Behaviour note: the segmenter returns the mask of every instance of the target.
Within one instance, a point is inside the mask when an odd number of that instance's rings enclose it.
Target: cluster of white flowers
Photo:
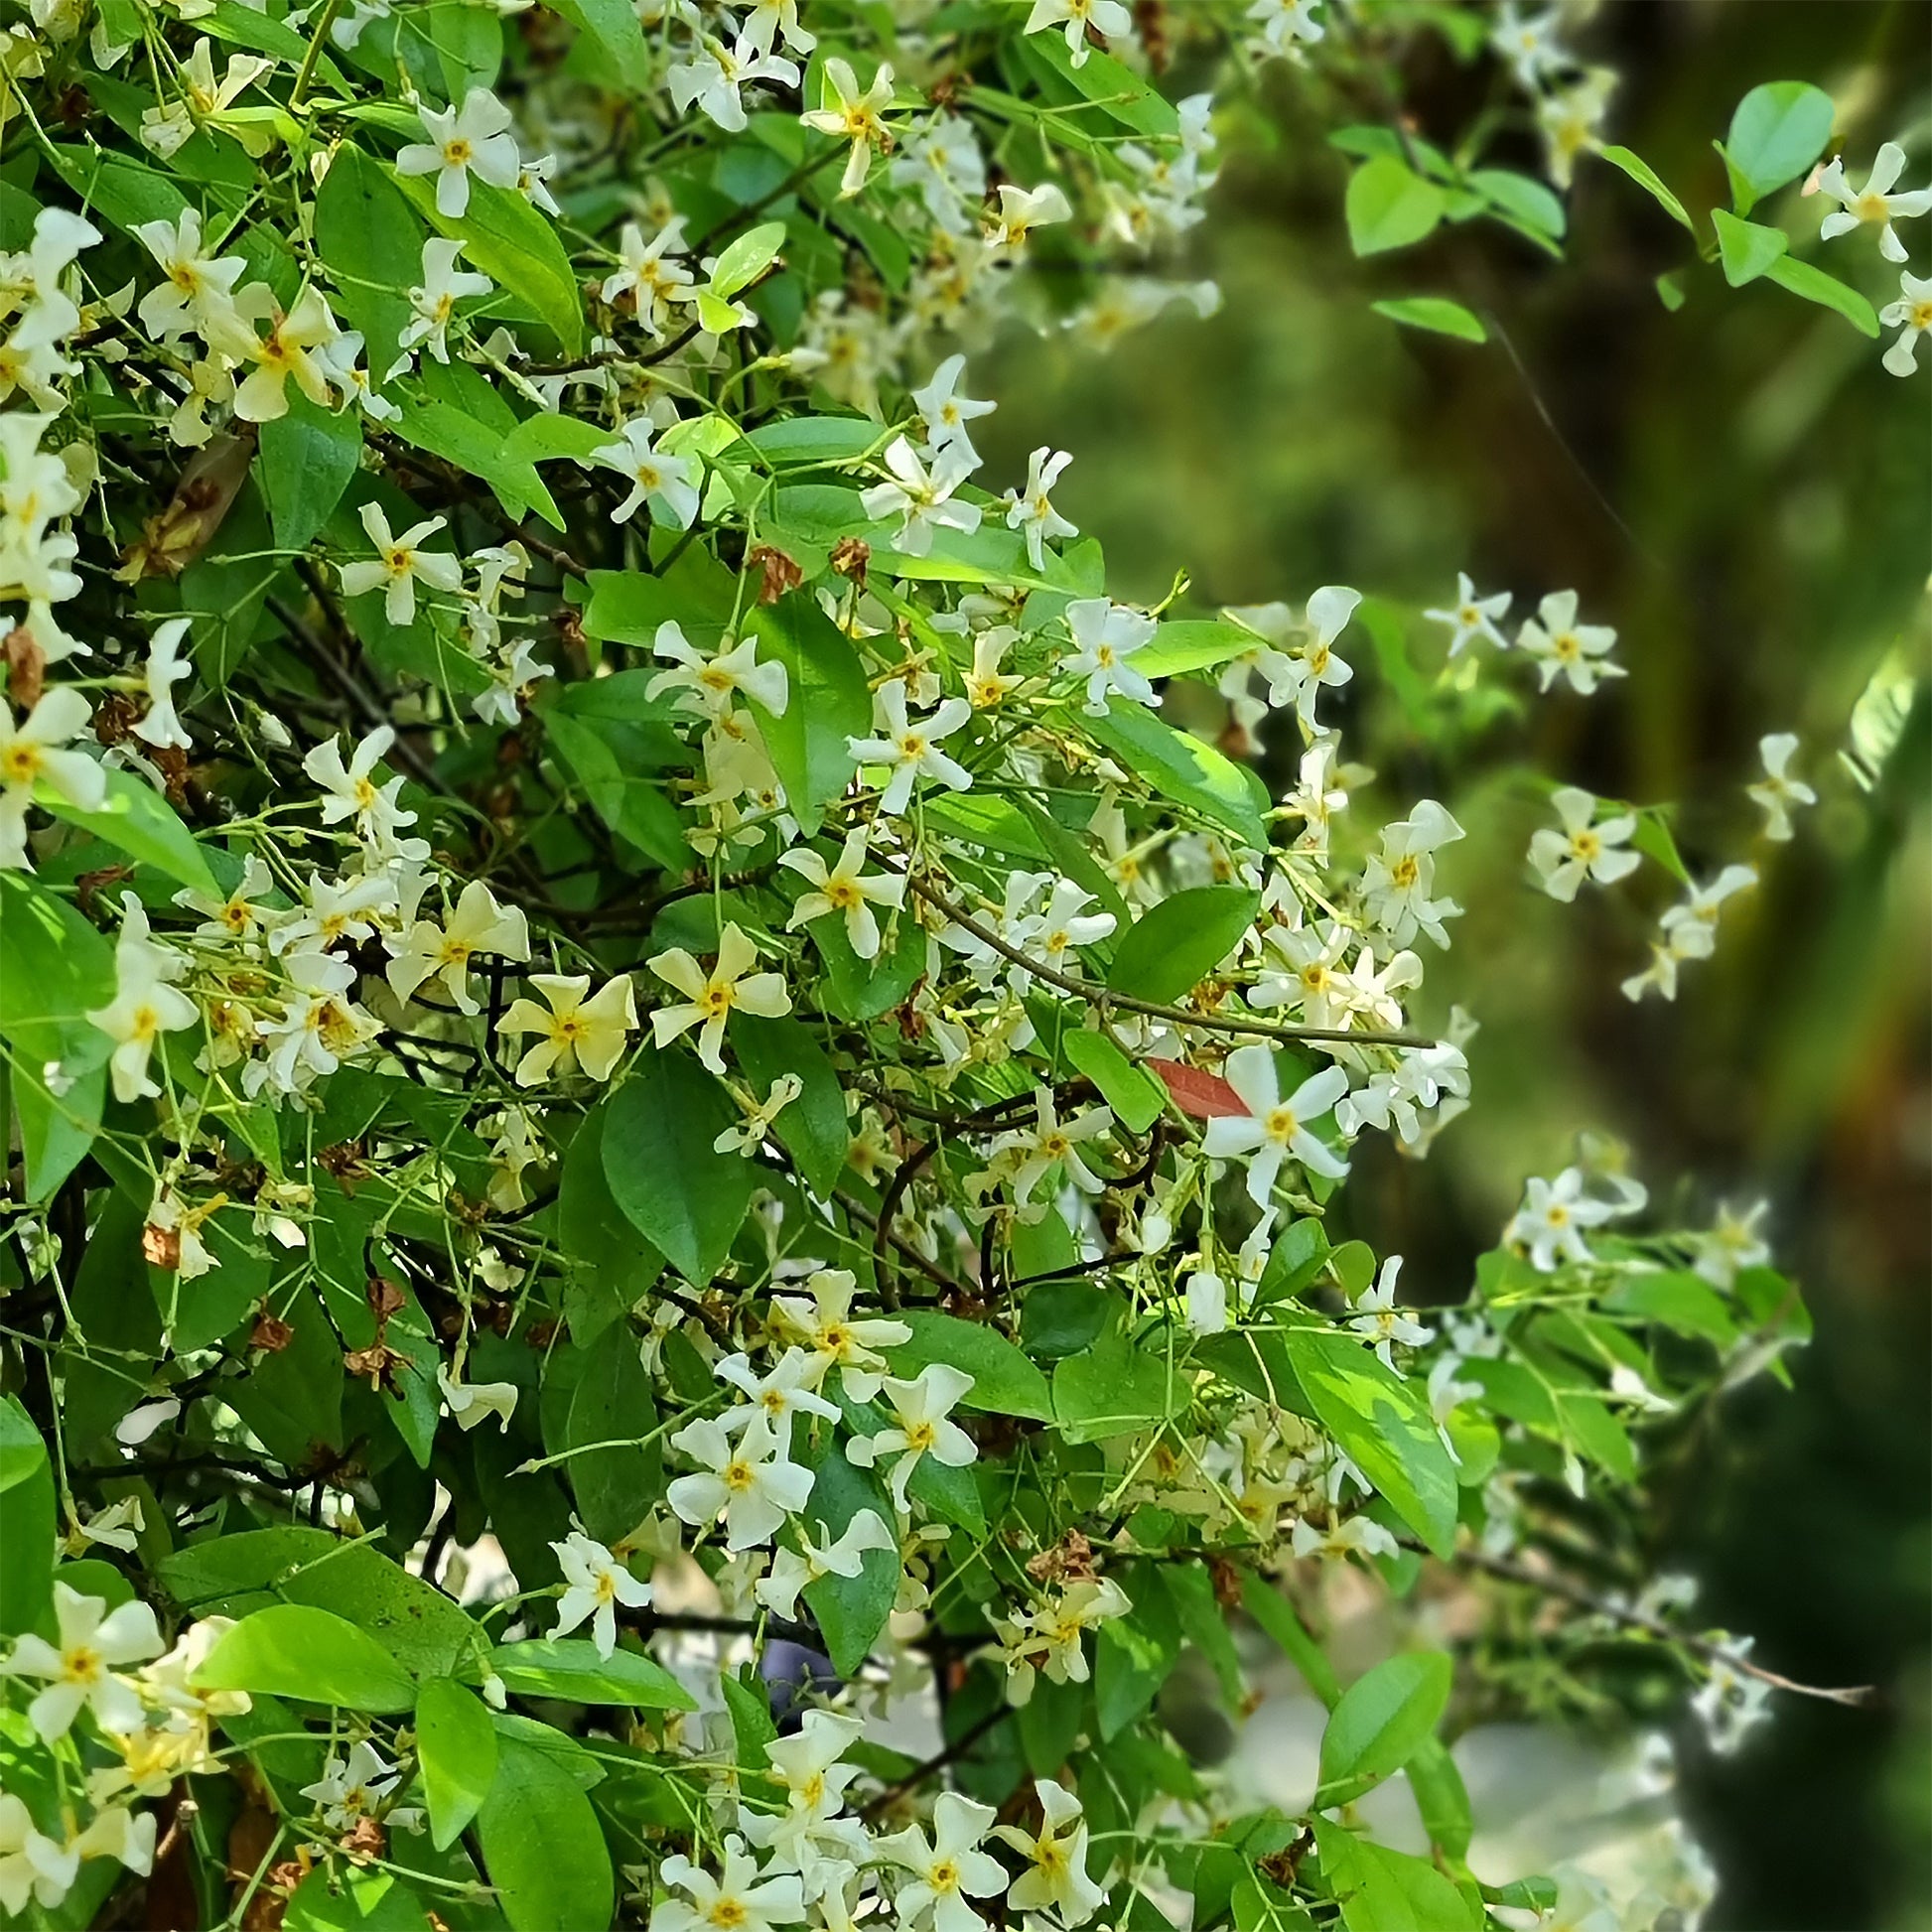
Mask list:
[[[185,1775],[218,1773],[223,1765],[209,1738],[211,1723],[249,1710],[246,1694],[194,1688],[196,1673],[231,1622],[214,1616],[190,1625],[171,1649],[164,1642],[152,1608],[137,1599],[114,1605],[56,1581],[53,1587],[55,1638],[22,1634],[0,1664],[0,1675],[36,1688],[25,1716],[40,1741],[75,1766],[58,1835],[19,1794],[0,1790],[0,1912],[24,1914],[31,1903],[53,1912],[64,1903],[84,1860],[111,1859],[140,1875],[151,1870],[156,1851],[156,1814],[130,1802],[163,1796]],[[76,1748],[81,1730],[107,1748],[108,1760],[82,1772]],[[87,1822],[80,1823],[79,1801],[84,1794]]]
[[[1613,69],[1584,63],[1560,38],[1563,8],[1554,5],[1528,14],[1512,0],[1502,0],[1490,25],[1489,46],[1532,101],[1551,179],[1560,188],[1570,187],[1577,158],[1599,145],[1602,126],[1619,77]]]

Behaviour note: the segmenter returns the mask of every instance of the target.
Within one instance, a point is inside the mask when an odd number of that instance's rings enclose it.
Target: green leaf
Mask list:
[[[380,165],[350,141],[337,148],[315,200],[315,230],[318,252],[336,278],[335,306],[364,338],[367,365],[377,383],[397,358],[399,333],[411,318],[405,291],[420,282],[423,228],[409,203]]]
[[[1389,1850],[1326,1819],[1317,1817],[1312,1823],[1323,1882],[1341,1904],[1342,1923],[1347,1932],[1475,1932],[1483,1915],[1449,1879],[1425,1860]]]
[[[1648,164],[1626,147],[1610,144],[1591,150],[1643,188],[1687,231],[1695,232],[1694,224],[1679,199],[1669,190]]]
[[[623,1321],[611,1324],[579,1351],[581,1358],[564,1425],[561,1448],[573,1451],[565,1467],[586,1531],[601,1542],[614,1543],[635,1526],[661,1494],[661,1455],[655,1444],[643,1442],[658,1422],[651,1374],[642,1363],[638,1344]]]
[[[400,416],[385,427],[414,446],[442,459],[487,484],[508,516],[518,521],[533,508],[557,529],[564,528],[563,517],[532,464],[514,459],[507,453],[505,432],[449,401],[405,394],[399,401]]]
[[[585,329],[581,297],[569,259],[550,219],[517,193],[473,180],[469,206],[463,218],[444,217],[436,207],[434,183],[425,177],[398,177],[395,184],[440,233],[464,240],[466,262],[525,303],[557,340],[568,359],[582,354]]]
[[[422,1899],[388,1871],[366,1870],[350,1865],[338,1871],[325,1863],[309,1871],[290,1898],[282,1923],[286,1932],[428,1932],[431,1923]]]
[[[668,871],[682,872],[693,857],[683,824],[653,763],[654,744],[633,727],[602,717],[582,717],[560,702],[539,707],[547,737],[608,828]]]
[[[250,1612],[217,1641],[195,1678],[197,1688],[256,1692],[367,1713],[395,1713],[413,1708],[415,1685],[386,1649],[345,1618],[312,1606],[282,1603]]]
[[[0,974],[0,1034],[17,1049],[9,1081],[19,1129],[28,1198],[37,1202],[50,1198],[83,1159],[99,1128],[106,1084],[105,1063],[112,1043],[82,1016],[112,1000],[115,980],[112,950],[106,940],[76,908],[18,871],[0,871],[0,948],[6,963]],[[57,1093],[44,1075],[50,1065],[61,1068]]]
[[[1654,285],[1660,302],[1667,312],[1674,313],[1683,307],[1686,299],[1681,272],[1667,272],[1656,277]]]
[[[1053,1401],[1044,1375],[1014,1343],[989,1326],[931,1310],[908,1310],[900,1316],[913,1332],[909,1341],[885,1350],[896,1375],[909,1379],[930,1363],[944,1362],[974,1377],[974,1386],[959,1400],[963,1409],[1048,1421],[1054,1417]]]
[[[1413,1751],[1404,1767],[1426,1830],[1434,1844],[1451,1859],[1459,1862],[1465,1858],[1474,1831],[1468,1792],[1455,1761],[1439,1738],[1431,1734]]]
[[[1633,1315],[1666,1326],[1678,1333],[1711,1341],[1723,1349],[1736,1339],[1737,1328],[1723,1300],[1712,1287],[1690,1271],[1671,1271],[1623,1276],[1600,1305],[1606,1313]]]
[[[1097,1030],[1065,1033],[1060,1039],[1060,1051],[1067,1062],[1092,1081],[1119,1121],[1133,1133],[1143,1133],[1166,1111],[1167,1091],[1156,1078],[1132,1063],[1118,1044],[1107,1035]]]
[[[752,1665],[746,1665],[743,1674],[728,1671],[721,1673],[720,1688],[731,1720],[739,1764],[752,1771],[762,1771],[768,1764],[768,1746],[777,1739],[777,1727],[772,1717],[770,1693]]]
[[[1135,1345],[1117,1330],[1105,1334],[1088,1349],[1059,1361],[1052,1377],[1053,1410],[1059,1434],[1070,1444],[1099,1441],[1161,1424],[1186,1403],[1189,1391],[1163,1352]]]
[[[1631,842],[1636,849],[1659,864],[1679,883],[1689,887],[1692,883],[1689,871],[1677,847],[1669,822],[1667,810],[1661,807],[1645,807],[1637,812],[1638,823]]]
[[[51,1595],[57,1533],[55,1484],[50,1458],[39,1430],[16,1396],[0,1396],[0,1546],[6,1550],[6,1561],[0,1564],[0,1635],[12,1635],[31,1629],[46,1611]]]
[[[559,1243],[570,1274],[564,1289],[564,1305],[573,1343],[585,1349],[645,1291],[663,1270],[663,1257],[640,1238],[612,1196],[604,1167],[603,1138],[606,1109],[602,1104],[587,1114],[570,1144],[563,1166],[557,1206]]]
[[[1453,1544],[1458,1500],[1454,1468],[1437,1431],[1429,1406],[1414,1386],[1388,1368],[1352,1336],[1312,1329],[1292,1329],[1284,1337],[1288,1358],[1318,1420],[1406,1523],[1436,1555],[1447,1558]]]
[[[1755,86],[1737,103],[1723,150],[1735,185],[1739,180],[1749,192],[1735,203],[1738,214],[1747,212],[1752,203],[1805,174],[1823,153],[1832,133],[1835,111],[1831,97],[1816,86],[1797,81],[1778,81]]]
[[[298,391],[290,392],[288,413],[259,427],[259,475],[278,548],[302,551],[326,523],[358,467],[363,442],[359,414],[351,409],[333,412],[321,409]]]
[[[171,805],[150,784],[123,768],[106,768],[106,796],[99,809],[83,810],[44,787],[37,793],[36,802],[59,818],[81,827],[141,863],[152,865],[182,886],[212,895],[217,891],[204,851]]]
[[[642,573],[600,570],[589,574],[590,597],[582,615],[586,634],[593,639],[650,646],[661,623],[678,621],[688,628],[721,625],[729,616],[729,604],[717,611],[704,611],[694,627],[692,600],[666,578]]]
[[[1722,209],[1715,209],[1712,216],[1719,241],[1722,265],[1727,283],[1734,288],[1762,276],[1787,251],[1788,239],[1782,230],[1742,220]]]
[[[1147,1711],[1172,1672],[1178,1646],[1163,1644],[1154,1632],[1144,1627],[1139,1617],[1141,1589],[1136,1587],[1136,1615],[1104,1621],[1096,1634],[1093,1676],[1096,1720],[1102,1740],[1109,1742]]]
[[[1171,726],[1146,707],[1116,702],[1104,717],[1083,717],[1081,722],[1090,735],[1145,779],[1159,795],[1203,814],[1234,835],[1245,850],[1261,851],[1269,844],[1263,815],[1271,801],[1256,775],[1201,741]]]
[[[326,1530],[287,1526],[222,1536],[184,1546],[162,1561],[159,1575],[174,1600],[200,1614],[239,1616],[273,1598],[329,1611],[367,1635],[407,1671],[420,1676],[448,1676],[472,1664],[483,1641],[479,1626],[455,1601],[366,1543],[347,1542]],[[332,1334],[319,1311],[290,1311],[298,1333]],[[300,1354],[294,1348],[268,1358],[275,1363]],[[330,1351],[340,1371],[340,1349],[331,1336]],[[244,1391],[259,1378],[259,1372],[239,1385]]]
[[[1178,1563],[1163,1571],[1166,1589],[1174,1606],[1185,1638],[1206,1658],[1215,1673],[1225,1706],[1232,1712],[1240,1709],[1248,1688],[1240,1657],[1230,1631],[1227,1613],[1216,1594],[1214,1579],[1205,1564]]]
[[[1046,33],[1029,38],[1026,50],[1070,84],[1071,88],[1129,129],[1153,137],[1171,139],[1179,132],[1176,109],[1146,78],[1113,56],[1087,46],[1083,63],[1076,68],[1062,34]]]
[[[597,450],[610,447],[615,440],[613,430],[599,423],[541,411],[519,422],[504,440],[504,454],[512,460],[533,463],[565,460],[588,466]],[[617,573],[599,572],[597,576],[611,576]]]
[[[435,1848],[444,1850],[470,1825],[487,1796],[497,1768],[497,1740],[487,1710],[474,1692],[451,1678],[432,1678],[419,1687],[414,1720],[418,1757]]]
[[[781,717],[759,712],[764,741],[792,811],[805,821],[815,821],[822,807],[841,794],[853,775],[857,763],[847,747],[847,738],[871,735],[872,701],[865,670],[852,643],[806,592],[793,592],[756,614],[749,627],[760,638],[759,659],[783,662],[788,676],[787,706]]]
[[[585,1932],[612,1924],[616,1900],[612,1861],[597,1814],[571,1774],[554,1755],[508,1736],[501,1741],[497,1776],[476,1824],[488,1882],[496,1889],[497,1903],[513,1932]]]
[[[1351,245],[1356,256],[1365,256],[1410,245],[1431,233],[1446,213],[1447,202],[1443,190],[1412,171],[1402,160],[1384,154],[1366,162],[1352,174],[1346,192],[1344,209]]]
[[[1786,255],[1774,262],[1767,272],[1768,279],[1802,298],[1839,312],[1865,337],[1875,339],[1879,333],[1878,319],[1869,302],[1856,290],[1814,266]]]
[[[1236,886],[1210,886],[1176,892],[1151,908],[1119,936],[1106,983],[1112,991],[1164,1005],[1179,999],[1221,964],[1249,929],[1259,909],[1260,894]]]
[[[650,56],[636,9],[625,0],[554,0],[554,10],[591,37],[611,63],[613,71],[628,94],[641,94],[653,79]]]
[[[755,227],[732,242],[717,258],[710,277],[710,287],[717,296],[728,301],[754,282],[775,259],[786,238],[786,227],[782,221],[774,221]]]
[[[1246,627],[1220,620],[1163,621],[1153,641],[1135,654],[1135,668],[1152,679],[1219,666],[1256,647],[1259,639]]]
[[[900,1585],[900,1566],[895,1550],[869,1550],[862,1555],[860,1576],[849,1579],[829,1574],[807,1585],[802,1594],[822,1635],[836,1671],[847,1680],[857,1677],[892,1612]],[[873,1510],[891,1535],[896,1518],[893,1506],[877,1476],[852,1464],[837,1443],[829,1444],[818,1465],[803,1517],[809,1524],[818,1525],[835,1541],[862,1510]]]
[[[82,150],[50,144],[46,153],[57,171],[87,208],[125,232],[154,219],[176,221],[190,204],[174,180],[141,163],[94,149]]]
[[[594,1642],[572,1638],[551,1638],[522,1641],[497,1647],[490,1653],[489,1666],[513,1693],[523,1696],[556,1699],[589,1706],[623,1706],[640,1709],[691,1711],[696,1701],[672,1675],[642,1653],[619,1646],[609,1658],[601,1658]]]
[[[1529,227],[1555,240],[1566,233],[1567,217],[1562,200],[1542,182],[1511,171],[1496,169],[1476,169],[1467,176],[1469,186],[1495,206]]]
[[[707,1286],[749,1211],[757,1169],[737,1155],[714,1153],[713,1143],[721,1133],[739,1122],[739,1111],[719,1083],[684,1050],[650,1052],[609,1102],[603,1142],[606,1176],[619,1207],[688,1281]]]
[[[1487,342],[1486,328],[1478,318],[1461,305],[1443,298],[1423,296],[1379,301],[1371,305],[1375,312],[1399,324],[1452,337],[1475,344]]]
[[[820,1195],[829,1195],[847,1166],[851,1134],[841,1084],[833,1062],[805,1023],[791,1017],[764,1017],[735,1011],[728,1022],[733,1050],[753,1088],[761,1099],[776,1079],[790,1073],[802,1082],[799,1094],[777,1117],[773,1130],[810,1186]]]
[[[1452,1687],[1453,1667],[1446,1652],[1406,1652],[1384,1660],[1348,1687],[1333,1710],[1321,1737],[1316,1809],[1352,1802],[1372,1785],[1402,1768],[1425,1740],[1433,1736]]]
[[[745,440],[767,461],[774,464],[839,463],[860,459],[873,451],[884,441],[883,427],[868,416],[794,416],[766,423],[747,433]]]

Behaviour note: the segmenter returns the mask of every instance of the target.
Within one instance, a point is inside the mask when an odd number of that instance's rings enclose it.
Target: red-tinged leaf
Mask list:
[[[1160,1076],[1175,1103],[1188,1117],[1202,1120],[1247,1114],[1248,1110],[1228,1082],[1219,1076],[1179,1062],[1152,1057],[1145,1064]]]

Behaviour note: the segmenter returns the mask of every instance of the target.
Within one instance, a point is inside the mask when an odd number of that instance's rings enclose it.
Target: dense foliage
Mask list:
[[[1557,589],[1523,618],[1464,579],[1444,609],[1413,613],[1334,585],[1223,614],[1113,603],[1100,550],[1053,502],[1070,456],[1043,443],[1002,494],[981,486],[965,356],[1015,314],[1094,341],[1214,291],[1179,274],[1222,140],[1255,131],[1273,69],[1336,103],[1350,237],[1367,254],[1478,217],[1560,251],[1562,200],[1488,149],[1538,127],[1556,190],[1592,150],[1653,196],[1731,284],[1765,278],[1876,334],[1873,308],[1751,210],[1812,175],[1827,241],[1925,212],[1887,148],[1860,191],[1831,163],[1832,102],[1798,82],[1752,90],[1725,138],[1734,204],[1703,228],[1637,156],[1600,140],[1613,78],[1573,59],[1552,20],[1428,5],[842,7],[667,5],[39,0],[7,36],[0,196],[7,709],[0,717],[0,1028],[10,1139],[0,1438],[0,1911],[50,1925],[812,1928],[1134,1925],[1523,1926],[1558,1897],[1542,1873],[1477,1873],[1446,1713],[1693,1696],[1722,1742],[1761,1715],[1766,1676],[1639,1561],[1643,1425],[1768,1371],[1807,1323],[1750,1211],[1661,1228],[1614,1148],[1535,1178],[1460,1307],[1427,1320],[1398,1301],[1399,1265],[1334,1225],[1358,1140],[1419,1157],[1471,1101],[1463,1016],[1430,1007],[1425,960],[1452,936],[1455,818],[1425,797],[1380,824],[1332,720],[1355,660],[1412,679],[1411,635],[1446,637],[1456,690],[1500,677],[1574,703],[1619,674],[1613,635]],[[1662,811],[1554,785],[1530,875],[1559,899],[1652,867],[1682,891],[1623,990],[1672,997],[1757,862],[1691,879]],[[1230,1717],[1249,1709],[1266,1643],[1331,1708],[1307,1815],[1247,1804],[1168,1699],[1186,1652]],[[1403,1608],[1460,1577],[1509,1642],[1411,1623],[1372,1669],[1339,1673],[1321,1633],[1324,1580],[1347,1573]],[[1404,46],[1429,34],[1497,70],[1498,108],[1449,150],[1422,141],[1396,103]],[[1754,798],[1771,847],[1813,799],[1795,738],[1769,730]],[[1429,294],[1380,304],[1395,323],[1479,340],[1478,316]],[[1299,783],[1277,800],[1240,759],[1266,732],[1301,746]],[[1886,367],[1907,374],[1932,288],[1905,274]],[[1357,1805],[1400,1773],[1415,1796],[1420,1843]],[[1690,1856],[1623,1922],[1698,1906]]]

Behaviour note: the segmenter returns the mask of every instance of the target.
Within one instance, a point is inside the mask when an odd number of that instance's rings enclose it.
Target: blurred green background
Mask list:
[[[1424,1162],[1381,1162],[1355,1231],[1408,1258],[1403,1284],[1428,1301],[1458,1298],[1529,1174],[1563,1167],[1579,1127],[1618,1136],[1665,1213],[1703,1224],[1718,1204],[1768,1197],[1778,1257],[1803,1283],[1819,1329],[1788,1394],[1761,1380],[1668,1447],[1652,1500],[1656,1558],[1700,1578],[1704,1618],[1757,1634],[1757,1657],[1804,1681],[1880,1687],[1866,1713],[1787,1699],[1735,1759],[1712,1759],[1686,1730],[1690,1817],[1721,1871],[1718,1932],[1932,1926],[1932,1091],[1927,987],[1932,941],[1932,774],[1926,592],[1932,561],[1932,368],[1905,382],[1878,367],[1879,345],[1768,283],[1731,291],[1652,203],[1601,161],[1579,164],[1569,261],[1552,263],[1500,231],[1458,227],[1399,256],[1354,262],[1339,220],[1346,164],[1322,139],[1344,107],[1278,63],[1258,77],[1260,142],[1236,144],[1181,273],[1213,275],[1226,303],[1204,324],[1180,311],[1101,353],[1074,332],[1007,342],[974,374],[1003,407],[976,431],[997,486],[1045,439],[1077,454],[1056,500],[1107,548],[1115,595],[1156,601],[1184,569],[1201,607],[1301,598],[1337,581],[1415,609],[1450,602],[1457,568],[1518,595],[1510,628],[1547,590],[1576,587],[1588,620],[1615,624],[1629,677],[1590,698],[1535,695],[1525,664],[1485,656],[1481,683],[1511,703],[1435,691],[1406,706],[1357,627],[1344,646],[1357,679],[1321,712],[1380,775],[1353,812],[1392,818],[1423,793],[1445,797],[1471,834],[1443,867],[1466,913],[1431,974],[1433,1020],[1461,1000],[1483,1027],[1470,1049],[1477,1103]],[[1574,32],[1576,46],[1622,74],[1608,125],[1700,210],[1724,194],[1712,140],[1757,81],[1805,77],[1832,91],[1855,180],[1885,138],[1906,143],[1909,187],[1932,174],[1932,9],[1904,0],[1612,0]],[[1657,867],[1565,908],[1532,890],[1522,859],[1546,806],[1525,767],[1619,798],[1676,802],[1678,843],[1700,878],[1738,857],[1760,864],[1762,885],[1726,910],[1715,961],[1687,969],[1678,1004],[1631,1007],[1617,992],[1674,888]],[[1765,846],[1744,793],[1762,733],[1790,729],[1821,800],[1789,847]],[[1898,289],[1868,234],[1819,246],[1820,202],[1789,189],[1758,214],[1882,306]],[[1449,146],[1489,88],[1434,41],[1417,50],[1403,88],[1423,133]],[[1493,323],[1485,347],[1405,332],[1370,313],[1375,298],[1449,293]],[[1408,656],[1428,687],[1443,667],[1446,633],[1415,618]],[[1293,772],[1294,728],[1274,725],[1269,765],[1278,792]],[[1915,270],[1932,271],[1932,218],[1905,225]],[[1687,304],[1667,313],[1653,280],[1685,268]],[[1535,168],[1530,134],[1504,159]]]

